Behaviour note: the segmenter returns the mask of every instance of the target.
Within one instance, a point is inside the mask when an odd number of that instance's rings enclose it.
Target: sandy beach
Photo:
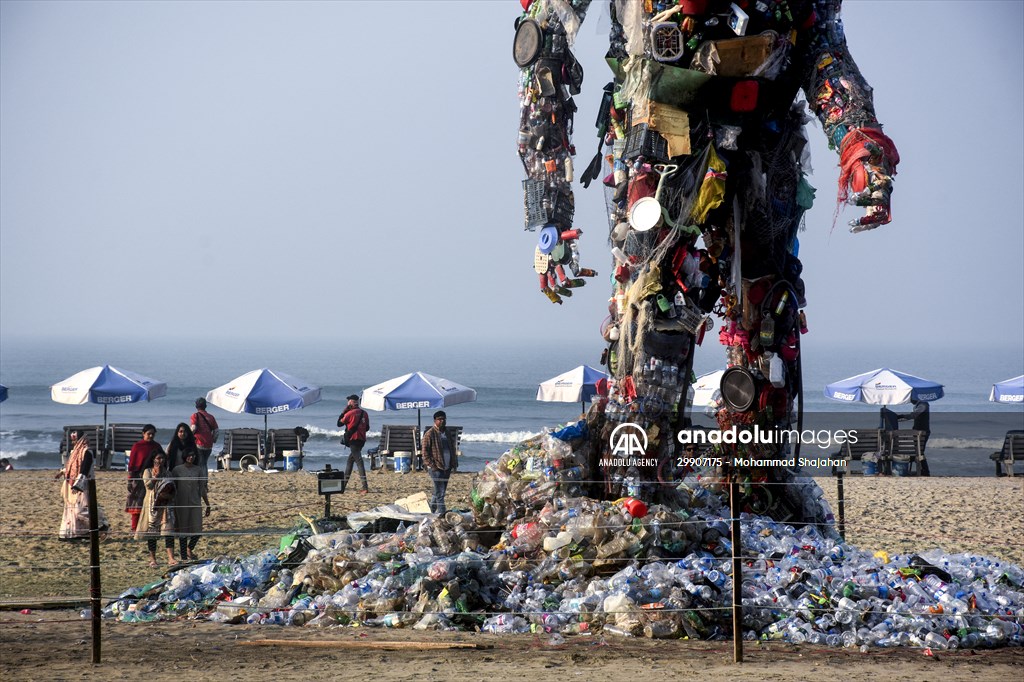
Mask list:
[[[88,545],[56,540],[61,510],[58,484],[47,471],[15,471],[0,475],[0,601],[32,611],[24,615],[17,609],[0,612],[1,671],[6,679],[133,678],[143,674],[160,680],[183,674],[201,678],[249,675],[287,679],[342,679],[370,674],[385,679],[414,679],[428,673],[435,678],[508,676],[510,665],[523,674],[613,679],[648,672],[684,674],[697,671],[712,679],[750,679],[768,670],[797,679],[817,678],[840,671],[850,678],[930,679],[949,674],[991,679],[1019,676],[1024,666],[1024,653],[1019,649],[977,652],[947,652],[927,658],[918,650],[827,650],[809,646],[747,644],[747,663],[740,669],[732,665],[732,643],[636,640],[610,636],[568,637],[565,644],[551,646],[546,635],[493,636],[470,633],[441,633],[361,628],[307,629],[191,622],[132,624],[104,621],[104,665],[90,667],[89,623],[78,618],[78,609],[39,609],[43,602],[88,598]],[[845,484],[847,540],[864,548],[899,553],[940,547],[947,552],[978,552],[1024,565],[1024,480],[987,478],[852,478]],[[210,495],[214,510],[197,551],[202,557],[245,555],[276,546],[281,536],[323,511],[323,498],[316,493],[316,477],[309,472],[252,473],[212,473]],[[101,547],[102,591],[105,598],[160,579],[162,570],[148,568],[145,546],[128,537],[128,517],[123,511],[124,472],[101,472],[97,481],[99,499],[112,523],[112,533]],[[333,514],[368,509],[413,493],[430,491],[426,475],[369,471],[370,495],[348,493],[332,497]],[[447,496],[451,507],[468,506],[471,474],[456,474]],[[467,649],[380,648],[390,641],[491,647]],[[834,509],[837,501],[834,479],[818,479]],[[293,641],[346,642],[334,648],[307,648]],[[263,639],[293,640],[292,645],[256,646],[247,643]],[[143,657],[141,646],[160,642]],[[347,667],[358,656],[359,669]]]

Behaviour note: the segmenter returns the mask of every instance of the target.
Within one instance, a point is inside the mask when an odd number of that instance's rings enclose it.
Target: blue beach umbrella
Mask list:
[[[107,418],[107,410],[109,405],[140,402],[162,397],[166,394],[167,386],[165,382],[149,378],[130,371],[104,365],[83,370],[60,382],[51,386],[51,399],[59,403],[77,405],[88,403],[96,403],[104,405],[104,438],[106,438]]]
[[[912,400],[933,401],[943,397],[944,393],[942,384],[912,375],[886,368],[881,368],[827,385],[823,388],[825,397],[842,402],[859,402],[872,405],[898,405],[908,403]]]
[[[1024,374],[1017,377],[993,384],[989,400],[993,402],[1013,404],[1019,404],[1024,403]]]
[[[0,402],[5,401],[8,397],[8,388],[0,383]]]
[[[264,368],[246,373],[227,383],[208,392],[206,398],[208,402],[231,413],[246,413],[264,416],[265,438],[268,432],[268,415],[304,408],[321,400],[321,388],[307,383],[290,375]]]
[[[462,403],[476,401],[477,394],[475,390],[456,383],[449,380],[420,372],[414,372],[386,381],[363,390],[360,402],[362,407],[375,411],[417,409],[418,428],[421,432],[421,409],[439,409]]]
[[[581,402],[581,410],[585,408],[585,402],[593,399],[598,393],[598,382],[608,380],[608,375],[604,372],[586,365],[582,365],[564,373],[540,383],[535,400],[549,402]]]

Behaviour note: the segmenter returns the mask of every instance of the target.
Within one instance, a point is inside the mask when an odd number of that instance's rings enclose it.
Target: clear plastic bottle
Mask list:
[[[934,649],[945,650],[947,647],[947,641],[941,634],[934,632],[928,632],[924,638],[924,645],[929,648]]]
[[[680,627],[679,623],[671,619],[662,619],[647,624],[644,628],[644,636],[648,638],[659,639],[678,638],[680,633]]]
[[[481,627],[482,631],[490,633],[500,634],[505,633],[522,633],[529,632],[530,628],[529,624],[526,620],[519,616],[514,616],[510,614],[498,614],[485,620]]]
[[[539,547],[545,534],[543,528],[538,524],[534,522],[517,524],[513,530],[514,539],[512,547],[518,551],[523,552],[531,552]]]
[[[612,624],[607,624],[603,626],[602,631],[604,633],[625,637],[634,637],[633,633],[630,629],[620,626]]]
[[[578,541],[584,538],[588,538],[596,542],[602,540],[604,536],[604,529],[598,526],[598,517],[591,513],[587,513],[567,520],[565,524],[565,530],[572,534],[573,538]]]
[[[636,536],[627,531],[623,532],[597,547],[597,556],[601,559],[605,559],[624,552],[635,544],[637,540]]]
[[[313,599],[308,595],[299,599],[292,605],[287,617],[286,621],[288,625],[293,625],[300,626],[315,616],[316,612],[313,606]]]

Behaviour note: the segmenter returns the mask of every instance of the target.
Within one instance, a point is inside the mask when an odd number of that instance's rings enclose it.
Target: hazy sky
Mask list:
[[[500,337],[542,343],[594,338],[607,307],[609,263],[602,193],[596,185],[576,193],[583,262],[602,274],[560,307],[539,294],[531,260],[537,235],[522,231],[522,168],[514,150],[518,125],[517,70],[510,55],[516,0],[445,2],[4,2],[0,3],[0,338],[66,333],[109,338],[305,336],[345,340],[383,335]],[[1024,337],[1024,113],[1021,2],[850,1],[843,12],[851,51],[875,91],[876,111],[903,157],[895,183],[893,224],[873,232],[851,236],[844,223],[858,212],[847,208],[832,232],[837,161],[816,124],[810,128],[817,200],[801,239],[810,329],[819,342],[969,344]],[[608,72],[602,60],[608,29],[606,2],[595,0],[575,49],[587,73],[576,119],[577,168],[585,167],[596,146],[592,122]]]

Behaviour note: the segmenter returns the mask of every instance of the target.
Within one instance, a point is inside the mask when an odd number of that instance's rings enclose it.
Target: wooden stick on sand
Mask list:
[[[302,647],[308,648],[387,649],[397,650],[402,649],[492,649],[493,645],[486,644],[447,642],[376,641],[300,640],[277,639],[258,639],[260,640],[238,641],[240,645]]]

